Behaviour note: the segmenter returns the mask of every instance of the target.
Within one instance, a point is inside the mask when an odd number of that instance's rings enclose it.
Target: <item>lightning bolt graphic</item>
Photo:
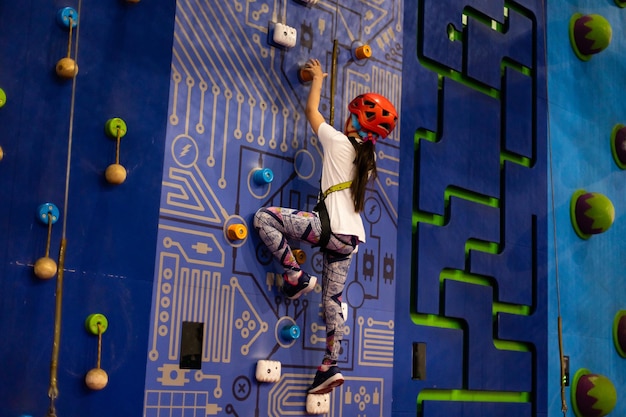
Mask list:
[[[184,157],[189,151],[192,145],[188,144],[184,146],[179,155],[179,157]]]

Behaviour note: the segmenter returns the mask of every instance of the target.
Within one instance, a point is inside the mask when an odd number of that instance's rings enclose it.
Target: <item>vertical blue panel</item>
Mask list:
[[[626,29],[624,10],[613,1],[601,2],[578,0],[564,6],[547,1],[548,57],[549,80],[550,134],[552,147],[551,170],[551,183],[554,187],[550,204],[554,211],[550,216],[550,287],[549,296],[553,303],[549,314],[555,321],[550,327],[549,349],[550,355],[549,381],[559,380],[559,337],[556,317],[562,318],[563,353],[570,357],[571,373],[583,368],[607,377],[617,390],[617,401],[610,415],[626,415],[626,407],[623,395],[626,390],[626,361],[616,352],[612,332],[613,321],[618,311],[626,308],[623,291],[623,257],[625,228],[624,211],[626,204],[624,185],[625,172],[616,164],[611,151],[611,131],[616,124],[623,124],[626,113],[626,104],[622,98],[625,85],[623,70],[626,40],[622,35]],[[581,189],[603,194],[611,201],[615,209],[615,221],[607,232],[584,239],[579,238],[572,227],[570,211],[570,202],[575,192]],[[601,15],[609,24],[612,32],[612,40],[606,49],[584,61],[576,57],[568,35],[570,22],[576,13]],[[561,401],[554,401],[550,406],[550,415],[560,414]],[[560,398],[559,386],[555,384],[550,387],[550,398]],[[571,397],[567,395],[567,404],[572,410]]]
[[[164,145],[175,2],[48,2],[0,3],[0,23],[4,29],[0,42],[0,52],[6,59],[0,69],[0,86],[7,94],[7,104],[0,109],[0,145],[5,152],[0,164],[0,302],[0,330],[7,341],[0,348],[4,373],[14,376],[15,383],[4,383],[0,393],[4,416],[45,415],[51,402],[48,397],[56,299],[63,300],[58,367],[58,397],[54,404],[58,415],[141,415],[145,377],[145,359]],[[37,207],[48,200],[58,206],[62,218],[52,226],[50,257],[59,258],[62,235],[66,239],[62,293],[56,293],[57,277],[44,282],[33,275],[33,263],[45,253],[47,227],[34,218]],[[78,13],[80,24],[73,32],[71,55],[79,65],[72,108],[73,81],[60,79],[53,71],[58,60],[67,55],[69,31],[56,22],[57,12],[64,7],[73,7]],[[103,313],[110,323],[102,339],[101,366],[110,379],[104,390],[96,392],[86,388],[83,377],[97,364],[98,338],[85,330],[85,320],[90,313]],[[114,116],[126,120],[128,132],[121,142],[120,161],[129,174],[123,185],[111,186],[104,179],[105,168],[115,161],[115,141],[104,134],[105,122]]]
[[[402,144],[401,178],[414,195],[400,195],[399,274],[412,281],[397,293],[396,322],[404,331],[395,335],[395,357],[398,362],[417,342],[426,344],[425,367],[416,376],[414,358],[411,369],[401,369],[394,374],[394,415],[446,416],[451,415],[545,415],[547,408],[547,314],[546,283],[547,243],[546,216],[547,204],[544,33],[544,11],[540,2],[441,2],[425,0],[405,3],[405,31],[417,30],[418,37],[405,37],[403,91],[425,91],[420,98],[404,95],[403,107],[415,109],[402,115],[402,131],[411,133]],[[438,356],[442,351],[432,337],[439,331],[456,335],[450,366],[463,377],[449,380],[454,386],[440,384]],[[432,93],[432,73],[439,77],[438,93]]]

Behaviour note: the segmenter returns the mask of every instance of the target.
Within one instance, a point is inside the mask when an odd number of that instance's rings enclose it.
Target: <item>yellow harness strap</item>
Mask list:
[[[352,181],[347,181],[337,184],[336,184],[328,188],[323,194],[324,199],[328,194],[329,194],[333,192],[343,190],[349,188],[351,185]]]

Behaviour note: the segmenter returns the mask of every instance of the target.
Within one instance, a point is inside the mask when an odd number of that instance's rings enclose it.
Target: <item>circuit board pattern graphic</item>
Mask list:
[[[345,107],[352,97],[371,90],[386,95],[401,112],[402,58],[402,0],[327,2],[228,0],[224,1],[179,0],[176,8],[167,138],[164,164],[144,407],[145,416],[265,415],[270,416],[304,415],[307,390],[325,349],[325,326],[320,314],[321,288],[297,301],[286,300],[278,291],[281,271],[260,242],[250,223],[258,207],[273,205],[312,210],[318,195],[322,149],[302,113],[309,88],[298,80],[298,69],[311,57],[319,58],[327,73],[332,73],[333,49],[337,50],[334,96],[327,78],[322,93],[321,112],[338,128],[347,117]],[[377,146],[378,178],[367,192],[364,220],[368,239],[354,258],[344,296],[347,319],[339,362],[347,382],[331,396],[330,415],[390,416],[393,363],[395,276],[401,127]],[[184,324],[200,324],[200,367],[182,367],[185,336]],[[258,360],[281,361],[281,379],[274,384],[256,382],[255,369]],[[271,36],[274,24],[284,23],[298,30],[297,45],[289,50],[274,43]],[[293,243],[307,255],[303,268],[313,274],[321,274],[322,258],[317,249]],[[259,169],[271,169],[274,181],[258,185],[253,176]],[[286,340],[280,330],[295,324],[302,330],[299,339]],[[357,60],[353,50],[364,44],[371,46],[372,58]],[[228,234],[229,226],[243,226],[248,231],[244,238],[231,239]]]
[[[422,0],[405,2],[405,48],[404,68],[416,68],[403,74],[403,111],[401,123],[405,133],[414,132],[414,140],[401,143],[402,155],[414,155],[401,160],[401,178],[411,177],[413,193],[401,194],[398,258],[405,261],[398,264],[396,315],[395,361],[404,365],[395,367],[393,416],[534,416],[546,414],[546,239],[546,177],[545,54],[543,42],[543,7],[541,1],[455,1]]]

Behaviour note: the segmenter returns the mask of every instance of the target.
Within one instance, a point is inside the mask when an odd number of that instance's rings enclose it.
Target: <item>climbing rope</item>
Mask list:
[[[58,384],[58,367],[61,333],[62,311],[64,273],[64,265],[67,242],[66,238],[68,205],[72,142],[73,142],[73,129],[75,105],[76,77],[73,77],[71,92],[71,100],[69,120],[68,143],[68,149],[66,165],[65,184],[64,205],[62,225],[62,236],[59,253],[58,270],[56,285],[56,290],[54,324],[53,341],[50,368],[50,376],[48,392],[50,403],[46,417],[57,417],[56,413],[55,402],[59,395]],[[78,62],[78,45],[80,25],[76,24],[75,61]],[[80,17],[82,0],[78,0],[77,13]],[[70,18],[70,40],[71,38],[71,29],[73,25]],[[70,47],[68,43],[68,55]]]
[[[550,188],[551,196],[551,212],[553,228],[553,240],[554,256],[557,309],[557,320],[558,342],[560,369],[560,384],[561,410],[564,417],[567,415],[568,408],[565,391],[566,381],[566,371],[564,351],[562,323],[560,295],[560,285],[557,236],[554,183],[553,174],[553,163],[549,105],[547,98],[546,101],[547,133],[548,148]],[[545,16],[547,12],[544,0],[542,2],[544,35],[543,39],[545,67],[547,68],[547,35],[544,31],[547,30],[547,24]],[[546,73],[545,93],[548,98],[548,90],[547,75]]]

